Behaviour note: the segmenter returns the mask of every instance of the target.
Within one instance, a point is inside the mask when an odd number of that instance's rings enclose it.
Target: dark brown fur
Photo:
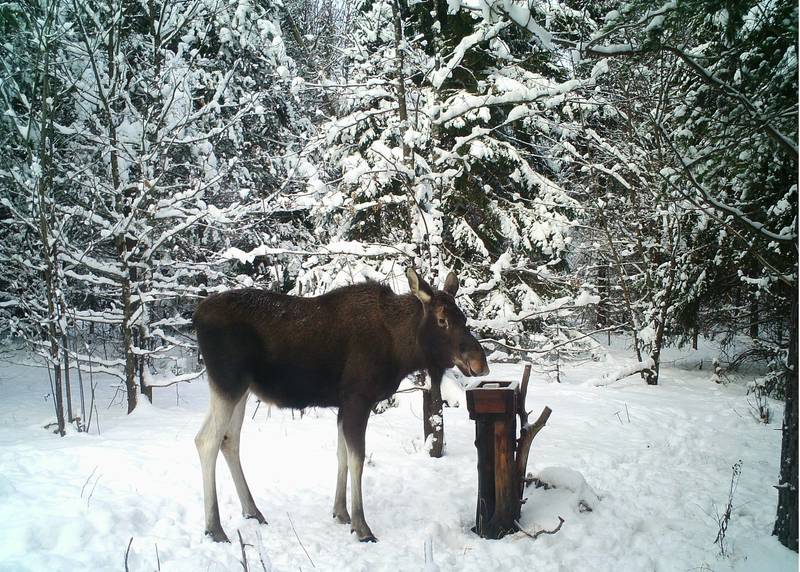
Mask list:
[[[402,379],[413,371],[430,368],[445,369],[454,364],[436,345],[436,329],[423,320],[423,305],[413,294],[396,295],[388,287],[375,283],[364,283],[335,290],[321,296],[309,298],[295,297],[253,289],[234,290],[210,296],[199,305],[194,316],[198,340],[211,381],[221,393],[232,401],[237,401],[248,387],[262,399],[282,407],[339,406],[351,396],[372,403],[388,398],[396,391]],[[463,328],[466,322],[448,294],[438,293],[440,303],[452,317],[451,321]],[[465,330],[467,342],[475,340]]]

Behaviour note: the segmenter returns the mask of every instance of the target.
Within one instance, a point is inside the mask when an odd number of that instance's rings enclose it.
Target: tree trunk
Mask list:
[[[64,381],[66,393],[67,417],[68,422],[72,423],[74,419],[72,404],[71,386],[70,382],[69,365],[68,344],[68,340],[66,334],[62,336],[63,344],[63,361]]]
[[[141,394],[145,396],[151,404],[153,401],[153,388],[147,384],[146,379],[145,370],[148,366],[146,353],[139,356],[139,385]],[[145,330],[144,326],[139,326],[139,343],[138,347],[144,349],[153,350],[152,338],[145,338]]]
[[[79,389],[81,413],[80,421],[78,425],[78,430],[85,430],[86,426],[85,398],[84,391],[84,386],[82,376],[79,354],[79,348],[77,330],[76,332],[74,344],[74,348],[76,359],[76,368],[79,384]]]
[[[51,221],[48,215],[48,193],[52,192],[52,121],[50,105],[50,86],[49,82],[50,46],[46,42],[42,47],[43,53],[41,82],[42,96],[41,121],[41,131],[38,152],[38,157],[42,172],[36,183],[36,200],[38,208],[38,228],[44,262],[45,293],[47,301],[47,337],[50,348],[50,362],[53,367],[54,399],[59,435],[65,436],[65,425],[59,353],[59,333],[60,323],[59,306],[57,301],[59,289],[57,285],[58,243],[51,239]],[[44,25],[48,33],[52,22],[50,9]]]
[[[670,261],[669,271],[667,284],[663,292],[663,297],[660,302],[656,327],[656,333],[654,341],[651,347],[650,356],[653,362],[652,368],[644,372],[644,379],[648,385],[657,385],[659,380],[660,364],[660,356],[664,341],[666,327],[669,316],[669,311],[672,304],[673,291],[674,287],[677,268],[677,254],[674,249],[678,241],[679,229],[670,227],[670,234],[673,252]]]
[[[595,323],[596,328],[600,329],[609,325],[610,321],[609,316],[608,305],[610,301],[608,283],[608,267],[602,263],[598,268],[597,280],[598,290],[602,293],[599,301],[596,306]]]
[[[430,438],[429,456],[436,458],[443,457],[444,443],[443,404],[441,393],[441,383],[443,372],[432,370],[429,372],[431,380],[431,386],[430,390],[423,390],[423,418],[425,443]]]
[[[790,321],[790,334],[785,393],[785,406],[782,430],[782,441],[777,513],[773,533],[783,545],[792,550],[798,552],[798,356],[798,294],[796,289],[792,295],[793,300]]]
[[[81,25],[82,38],[96,84],[97,96],[106,116],[109,157],[110,176],[113,187],[113,209],[119,209],[126,218],[130,215],[132,206],[130,202],[132,190],[123,190],[120,170],[118,138],[116,128],[117,117],[111,105],[117,96],[120,85],[120,77],[115,63],[119,61],[120,51],[120,44],[117,37],[117,23],[111,23],[104,40],[108,65],[104,78],[95,59],[96,47],[85,28]],[[137,402],[136,365],[132,330],[134,326],[135,308],[132,296],[132,286],[135,286],[135,268],[130,265],[130,249],[128,245],[128,229],[121,227],[115,237],[115,247],[123,276],[120,281],[121,297],[123,316],[121,327],[123,342],[122,352],[125,357],[125,379],[128,414],[135,409]],[[108,84],[108,92],[102,87]]]
[[[56,355],[52,360],[54,387],[54,400],[56,412],[58,430],[58,434],[63,437],[66,433],[65,429],[66,425],[65,421],[62,389],[61,372],[60,365],[58,362],[58,348],[56,344],[55,348],[51,346],[51,356]]]
[[[408,114],[406,100],[404,60],[403,41],[403,34],[400,9],[398,4],[398,0],[394,0],[392,4],[394,31],[394,43],[397,61],[397,91],[398,113],[399,118],[402,123],[401,129],[403,133],[408,127]],[[404,162],[409,163],[411,156],[409,145],[404,140],[402,145]]]
[[[122,325],[123,347],[123,351],[125,358],[125,381],[127,400],[127,412],[130,413],[136,408],[138,396],[136,380],[136,356],[134,352],[133,329],[132,321],[133,315],[133,311],[130,281],[126,275],[122,285],[122,295],[123,317]],[[124,237],[120,237],[120,240],[124,241]]]
[[[750,301],[749,336],[754,340],[758,339],[759,333],[759,309],[758,300],[754,294],[751,294]]]

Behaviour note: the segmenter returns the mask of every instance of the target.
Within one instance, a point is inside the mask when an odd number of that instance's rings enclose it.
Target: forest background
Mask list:
[[[730,356],[729,368],[757,362],[763,370],[752,391],[786,400],[776,535],[797,551],[797,331],[797,5],[792,2],[516,2],[512,0],[404,0],[343,3],[330,0],[242,0],[130,1],[43,0],[0,4],[0,335],[24,344],[49,365],[59,428],[83,422],[71,393],[70,368],[116,376],[130,412],[157,388],[201,376],[191,330],[191,312],[201,296],[231,287],[254,286],[307,296],[368,278],[402,289],[404,268],[412,264],[437,285],[451,269],[461,276],[460,302],[494,361],[526,359],[557,369],[561,360],[592,356],[600,333],[628,334],[643,382],[658,385],[661,349],[711,336],[732,347],[735,339],[748,338],[745,350]]]

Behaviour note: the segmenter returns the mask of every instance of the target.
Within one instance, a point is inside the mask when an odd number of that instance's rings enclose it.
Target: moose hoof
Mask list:
[[[360,542],[377,542],[378,540],[371,532],[368,527],[365,531],[358,531],[354,528],[351,528],[351,534],[356,533]]]
[[[264,525],[268,524],[265,518],[260,511],[256,509],[255,513],[243,513],[244,518],[249,519],[253,519],[257,520],[260,524],[264,524]]]
[[[344,511],[336,511],[335,509],[332,515],[334,519],[336,519],[338,523],[343,524],[351,524],[351,519],[349,514],[346,510]]]
[[[223,530],[221,528],[214,530],[206,530],[205,533],[206,536],[211,538],[215,542],[223,542],[230,543],[229,539]]]

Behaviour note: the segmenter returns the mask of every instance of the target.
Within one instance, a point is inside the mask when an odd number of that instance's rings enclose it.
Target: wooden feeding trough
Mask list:
[[[476,446],[478,454],[478,496],[474,531],[482,537],[496,539],[519,530],[517,523],[520,517],[527,462],[533,438],[545,425],[551,413],[550,407],[545,407],[536,422],[529,424],[525,404],[527,389],[531,366],[526,365],[521,383],[506,381],[480,381],[469,386],[466,391],[468,409],[470,416],[476,423]],[[517,439],[517,415],[520,419],[520,431]]]

